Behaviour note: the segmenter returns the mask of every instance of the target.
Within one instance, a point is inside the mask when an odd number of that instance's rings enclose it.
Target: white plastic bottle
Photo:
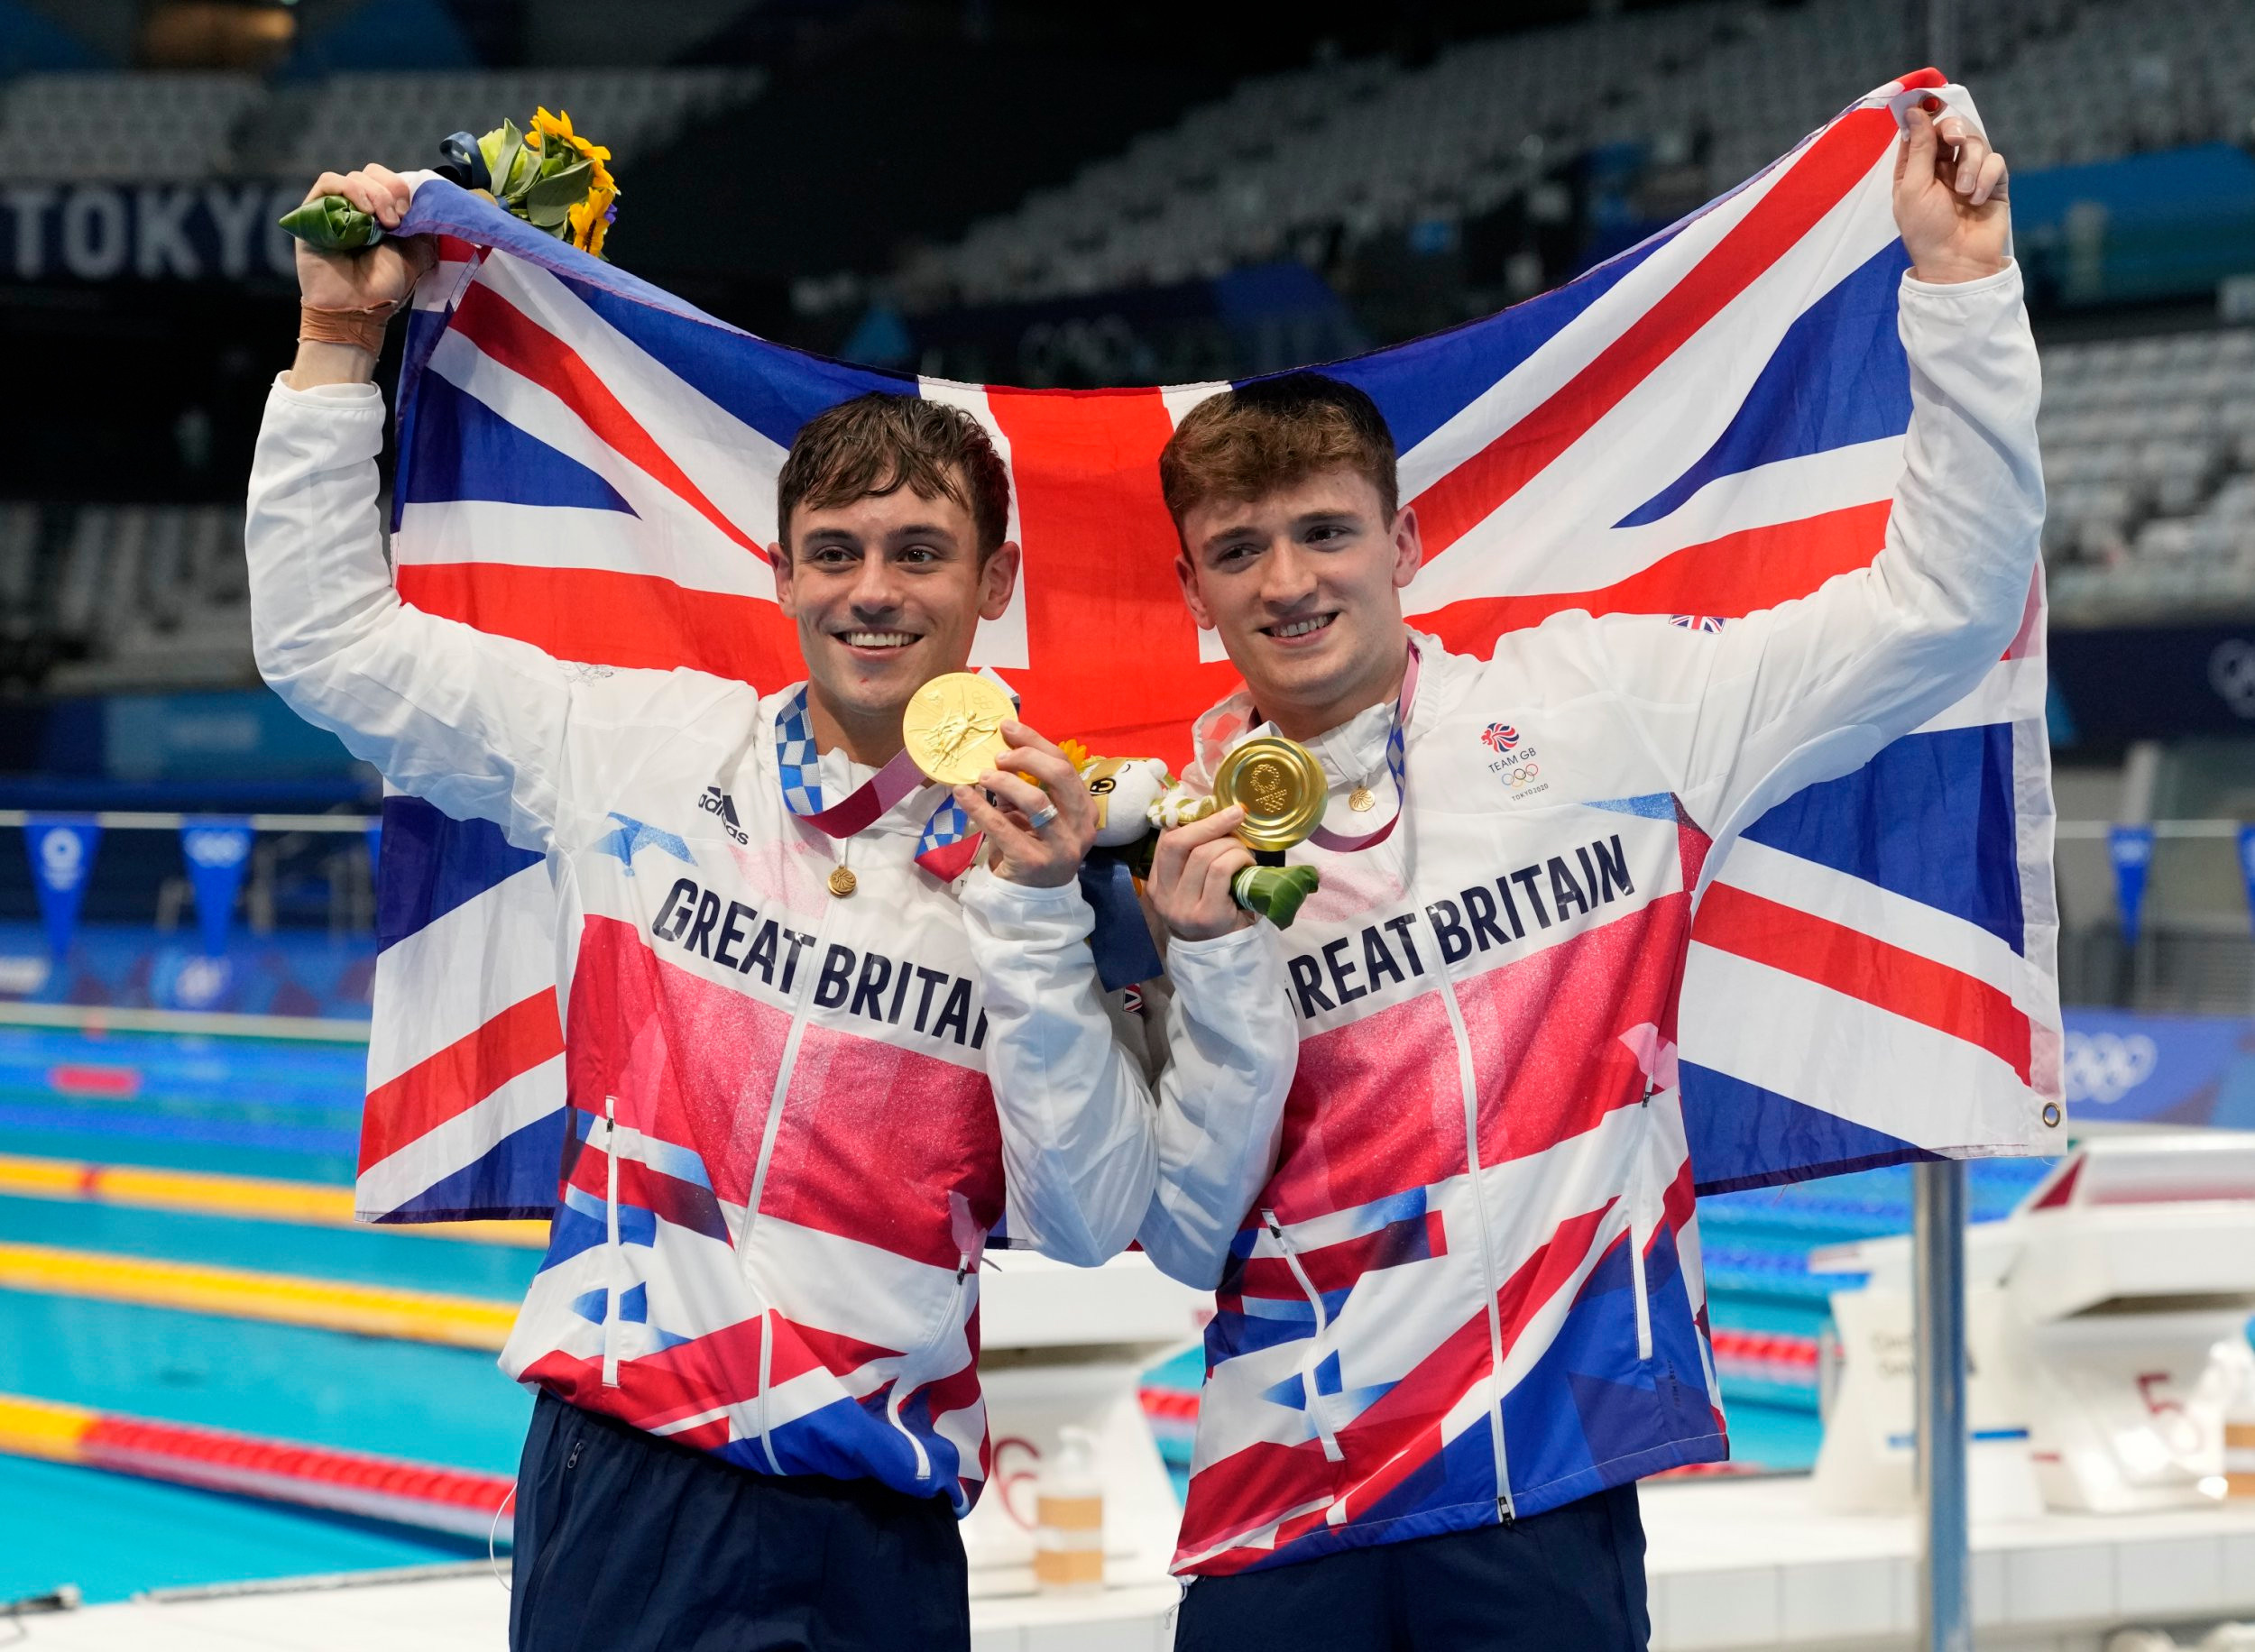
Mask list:
[[[1044,1461],[1036,1482],[1037,1516],[1035,1563],[1035,1583],[1045,1591],[1082,1592],[1101,1590],[1104,1583],[1102,1485],[1096,1468],[1094,1436],[1085,1428],[1068,1425],[1060,1429],[1058,1451]]]
[[[2255,1360],[2241,1359],[2239,1381],[2225,1399],[2223,1414],[2223,1457],[2227,1499],[2255,1503]]]

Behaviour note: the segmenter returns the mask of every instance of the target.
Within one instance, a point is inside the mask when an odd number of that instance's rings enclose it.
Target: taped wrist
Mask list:
[[[339,344],[361,349],[374,356],[381,354],[389,321],[401,306],[398,301],[356,308],[327,308],[301,304],[299,342]]]

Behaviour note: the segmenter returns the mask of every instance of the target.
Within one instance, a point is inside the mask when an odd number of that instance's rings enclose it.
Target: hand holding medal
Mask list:
[[[1305,899],[1320,884],[1320,874],[1314,867],[1282,865],[1283,852],[1311,836],[1321,824],[1329,797],[1329,784],[1317,760],[1304,746],[1280,736],[1261,736],[1244,741],[1229,753],[1216,772],[1213,796],[1218,804],[1240,810],[1243,818],[1235,833],[1256,856],[1255,863],[1242,867],[1232,878],[1231,892],[1238,905],[1269,918],[1280,929],[1288,927]]]
[[[927,777],[952,786],[957,804],[984,835],[996,875],[1026,886],[1056,887],[1075,880],[1095,832],[1096,807],[1077,769],[1062,750],[1017,720],[1009,697],[992,682],[973,673],[951,673],[930,680],[911,698],[903,718],[904,747]]]
[[[1273,736],[1246,741],[1221,765],[1214,796],[1185,803],[1167,794],[1168,777],[1157,772],[1143,822],[1164,829],[1155,841],[1131,819],[1107,821],[1112,790],[1155,766],[1068,753],[1015,720],[1015,706],[1000,687],[974,673],[953,673],[933,678],[912,697],[902,718],[905,751],[928,778],[953,786],[957,804],[986,837],[997,875],[1028,886],[1059,886],[1078,877],[1100,834],[1146,874],[1153,904],[1178,937],[1198,940],[1226,932],[1241,922],[1228,908],[1255,913],[1286,927],[1320,879],[1314,867],[1276,865],[1282,852],[1318,830],[1328,798],[1328,783],[1313,756],[1296,742]],[[1107,789],[1102,803],[1091,793],[1090,776]]]

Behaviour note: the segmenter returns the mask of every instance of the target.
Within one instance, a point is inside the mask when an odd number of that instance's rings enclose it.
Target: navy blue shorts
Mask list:
[[[1175,1652],[1644,1652],[1649,1639],[1643,1528],[1633,1482],[1521,1520],[1473,1530],[1350,1550],[1275,1569],[1197,1579],[1190,1585],[1179,1611]]]
[[[870,1481],[757,1474],[541,1393],[518,1475],[510,1642],[512,1652],[887,1652],[904,1647],[968,1652],[970,1642],[966,1561],[955,1518],[943,1498],[916,1499]]]

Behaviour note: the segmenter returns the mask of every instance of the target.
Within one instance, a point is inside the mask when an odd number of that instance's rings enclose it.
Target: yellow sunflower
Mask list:
[[[569,210],[568,219],[573,243],[594,254],[601,256],[619,188],[606,164],[612,152],[575,133],[567,111],[551,115],[544,106],[538,108],[533,118],[534,136],[545,147],[548,139],[591,163],[590,189],[587,197]]]
[[[569,209],[568,219],[574,243],[593,254],[602,257],[617,194],[615,188],[597,188],[584,200]]]

